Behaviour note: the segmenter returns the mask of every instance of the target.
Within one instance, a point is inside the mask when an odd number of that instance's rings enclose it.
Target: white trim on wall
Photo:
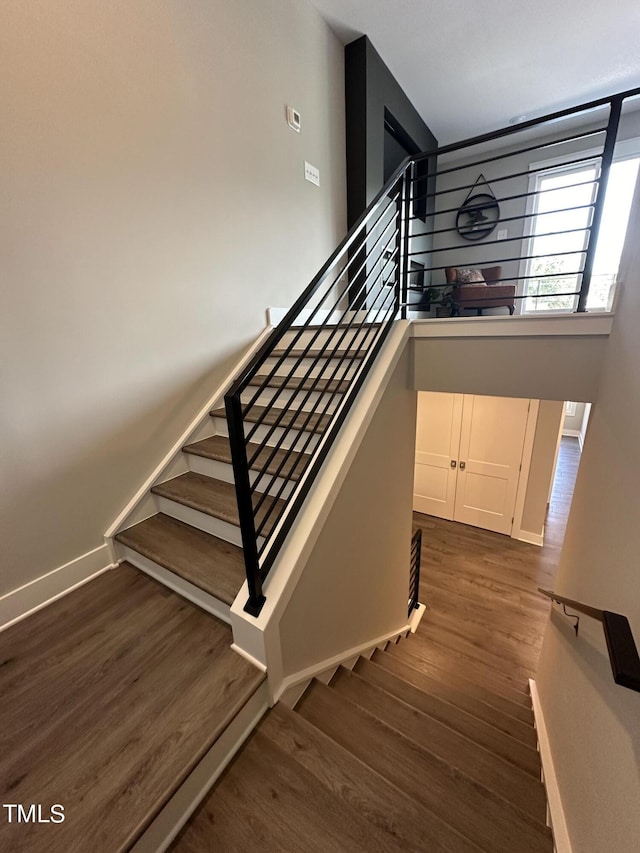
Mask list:
[[[572,847],[563,807],[549,739],[542,708],[535,680],[530,679],[529,683],[543,776],[548,805],[548,824],[553,832],[555,853],[572,853]]]
[[[544,527],[542,533],[536,533],[519,529],[517,533],[512,534],[512,538],[515,538],[520,541],[542,547],[544,543]]]
[[[540,401],[536,399],[531,399],[528,414],[521,460],[521,469],[518,483],[511,534],[511,538],[522,539],[524,533],[521,529],[531,464],[532,454],[540,405]],[[521,541],[531,542],[528,538]]]
[[[274,698],[274,704],[286,693],[295,687],[303,685],[306,687],[311,680],[319,675],[328,671],[334,670],[352,660],[351,669],[357,658],[370,652],[377,647],[381,647],[390,641],[394,641],[411,630],[411,625],[408,621],[403,626],[374,639],[370,639],[360,644],[314,664],[296,673],[284,677],[276,688]]]
[[[0,632],[91,580],[110,568],[116,568],[111,560],[108,546],[104,544],[59,567],[0,597]]]

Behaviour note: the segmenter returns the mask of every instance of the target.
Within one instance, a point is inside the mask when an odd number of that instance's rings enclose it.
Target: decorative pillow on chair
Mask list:
[[[486,286],[486,282],[480,270],[471,268],[458,268],[456,278],[458,284],[463,284],[466,286]]]

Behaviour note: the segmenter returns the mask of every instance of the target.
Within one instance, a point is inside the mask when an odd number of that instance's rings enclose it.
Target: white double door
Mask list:
[[[511,534],[530,403],[529,399],[522,399],[425,392],[419,392],[414,485],[414,510],[506,534]]]

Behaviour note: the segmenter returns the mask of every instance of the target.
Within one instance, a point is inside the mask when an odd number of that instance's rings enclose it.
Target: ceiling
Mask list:
[[[441,145],[504,126],[522,116],[530,118],[640,85],[640,2],[633,0],[536,0],[527,4],[513,0],[438,0],[311,0],[345,44],[366,33]]]

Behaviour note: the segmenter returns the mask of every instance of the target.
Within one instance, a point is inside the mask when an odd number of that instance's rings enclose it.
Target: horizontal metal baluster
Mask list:
[[[591,185],[597,184],[597,177],[591,180],[579,182],[574,184],[530,191],[509,196],[504,196],[500,198],[500,203],[528,198],[534,196],[538,196],[546,193],[559,192],[569,188]],[[458,206],[435,211],[432,215],[432,218],[451,213],[457,213],[460,208]],[[411,220],[414,221],[421,218],[417,216],[410,216]]]
[[[575,206],[564,208],[557,208],[543,213],[531,212],[508,217],[500,217],[500,224],[501,224],[534,218],[538,216],[550,216],[555,214],[578,210],[588,209],[593,207],[593,203]],[[439,229],[427,232],[417,232],[412,234],[411,239],[415,239],[427,237],[448,233],[457,233],[456,226]],[[526,239],[522,237],[517,239]]]
[[[416,201],[419,200],[425,200],[456,192],[472,189],[476,186],[477,182],[469,184],[462,184],[449,188],[417,195],[412,198]],[[490,182],[492,186],[500,182],[512,180],[519,177],[528,177],[542,171],[546,171],[549,167],[542,166],[536,169],[529,169],[502,175],[493,175]],[[594,160],[602,156],[602,152],[598,152],[582,157],[578,157],[567,160],[558,165],[567,167],[584,163],[590,163]],[[476,164],[465,164],[462,168],[474,168]],[[426,181],[427,177],[424,176],[413,180]],[[434,177],[440,177],[443,173],[439,171],[434,174]]]
[[[488,267],[526,260],[532,260],[549,257],[548,253],[542,254],[518,256],[514,257],[490,259],[482,262],[483,267]],[[586,248],[569,251],[554,252],[552,257],[586,254]],[[450,263],[445,266],[424,267],[424,272],[431,272],[442,271],[451,267]],[[410,257],[419,254],[428,254],[428,249],[423,252],[410,253]],[[461,249],[467,249],[468,247],[462,245]]]
[[[557,231],[538,233],[523,236],[521,235],[502,239],[499,241],[501,245],[507,243],[514,242],[518,242],[522,243],[524,240],[533,238],[537,239],[562,235],[585,232],[589,230],[589,226],[587,225],[582,227]],[[413,252],[409,252],[409,257],[421,254],[432,254],[438,252],[449,252],[456,251],[460,249],[470,249],[469,245],[457,245],[440,248],[419,251]],[[592,207],[592,205],[585,205],[580,208]],[[486,266],[485,261],[482,261],[482,266]],[[569,208],[566,210],[573,210],[577,208]],[[500,220],[501,225],[504,220]]]

